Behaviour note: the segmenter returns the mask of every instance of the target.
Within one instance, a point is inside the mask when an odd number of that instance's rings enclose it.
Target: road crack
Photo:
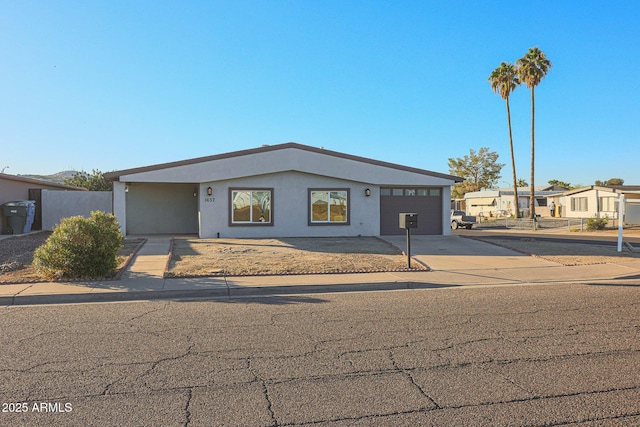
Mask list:
[[[193,394],[193,390],[191,388],[187,389],[187,400],[185,404],[185,410],[184,408],[185,416],[185,420],[186,418],[184,425],[185,427],[189,426],[189,425],[191,421],[191,417],[190,406]]]
[[[256,371],[252,366],[252,357],[247,357],[247,367],[250,373],[254,376],[254,380],[260,384],[265,401],[267,406],[267,410],[271,419],[271,425],[274,427],[280,426],[275,415],[272,402],[267,385],[267,383],[264,379],[260,377]]]
[[[389,351],[388,354],[394,368],[399,372],[403,374],[408,378],[411,383],[420,393],[424,397],[429,400],[436,409],[440,409],[440,405],[415,381],[410,371],[402,368],[398,365],[393,355],[393,351]]]

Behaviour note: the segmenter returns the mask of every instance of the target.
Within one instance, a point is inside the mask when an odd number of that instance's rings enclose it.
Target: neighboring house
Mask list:
[[[515,210],[513,206],[514,198],[514,193],[513,188],[501,188],[503,189],[488,190],[466,193],[464,197],[467,215],[483,217],[497,217],[510,216],[515,214]],[[549,215],[549,212],[543,211],[539,211],[538,207],[547,207],[547,198],[551,195],[560,193],[564,190],[554,186],[541,186],[535,188],[534,196],[536,209],[536,214],[545,215]],[[518,187],[518,202],[520,211],[528,217],[530,189],[529,187]]]
[[[125,234],[167,234],[196,233],[202,238],[227,237],[345,236],[402,234],[406,231],[399,228],[399,213],[406,212],[418,213],[418,228],[413,230],[413,234],[451,234],[449,225],[451,185],[463,180],[458,177],[293,143],[285,143],[223,154],[107,173],[105,178],[114,182],[114,211]]]
[[[451,200],[451,210],[455,210],[462,211],[466,213],[466,202],[464,198],[457,198]]]
[[[550,196],[548,199],[549,206],[553,201],[556,207],[557,216],[572,218],[591,218],[596,217],[613,219],[618,217],[618,201],[621,194],[624,194],[627,199],[633,199],[640,200],[640,186],[614,186],[608,187],[592,185],[592,186],[583,187]]]
[[[84,191],[87,189],[60,184],[8,174],[0,173],[0,205],[12,201],[35,200],[35,211],[34,222],[32,226],[32,230],[40,230],[42,227],[42,205],[41,200],[42,190]]]

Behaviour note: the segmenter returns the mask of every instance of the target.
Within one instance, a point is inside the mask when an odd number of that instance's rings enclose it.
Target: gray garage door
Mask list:
[[[381,220],[380,229],[381,235],[395,235],[404,234],[405,230],[399,228],[399,214],[405,212],[418,213],[418,228],[411,230],[412,234],[431,235],[441,235],[443,230],[442,217],[442,188],[392,187],[382,187],[380,194],[380,207],[381,211],[380,216]]]
[[[126,195],[126,216],[127,234],[189,234],[198,233],[198,211],[197,184],[149,183],[129,183]]]

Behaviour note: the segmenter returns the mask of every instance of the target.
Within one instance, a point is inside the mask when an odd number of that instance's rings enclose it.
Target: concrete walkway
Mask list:
[[[170,237],[149,237],[120,280],[104,281],[35,283],[8,285],[0,285],[0,305],[42,304],[190,298],[225,298],[260,295],[273,295],[376,290],[424,289],[448,287],[547,284],[570,282],[636,284],[640,283],[640,263],[603,264],[568,267],[486,243],[457,236],[412,236],[412,257],[429,266],[433,271],[342,274],[232,277],[226,278],[217,277],[190,279],[163,279],[168,260]],[[402,249],[406,246],[405,236],[384,236],[386,240]]]
[[[140,279],[149,280],[163,280],[163,275],[166,269],[169,259],[170,243],[171,237],[148,237],[146,242],[138,252],[133,261],[123,275],[122,280],[136,280]]]

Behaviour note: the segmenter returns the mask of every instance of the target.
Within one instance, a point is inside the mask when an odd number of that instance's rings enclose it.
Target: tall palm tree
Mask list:
[[[518,70],[518,75],[521,82],[525,83],[527,87],[531,89],[531,170],[530,193],[530,214],[532,219],[535,218],[534,177],[535,157],[535,88],[546,75],[552,66],[551,62],[546,56],[538,47],[530,48],[527,53],[515,62]]]
[[[515,217],[519,218],[519,210],[516,172],[511,123],[509,97],[511,93],[520,83],[516,67],[510,63],[502,62],[499,67],[492,72],[488,79],[494,92],[500,95],[506,102],[509,136],[513,176],[514,194],[514,201]]]

